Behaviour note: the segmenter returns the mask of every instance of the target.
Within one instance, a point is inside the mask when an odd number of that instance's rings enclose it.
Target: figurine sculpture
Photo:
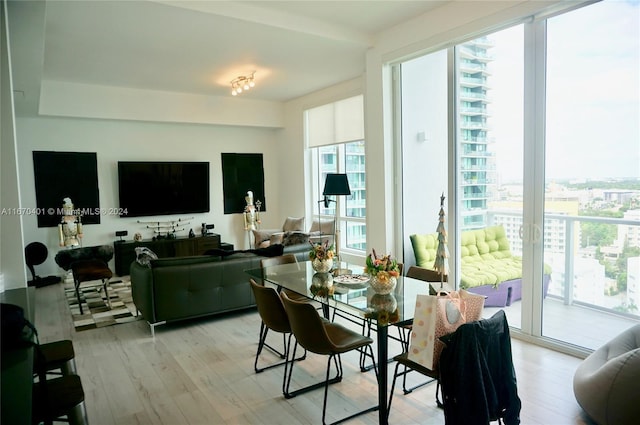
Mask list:
[[[74,210],[74,206],[70,198],[67,197],[63,199],[63,215],[61,219],[61,223],[58,225],[59,235],[59,242],[60,246],[69,247],[75,247],[80,245],[79,239],[83,238],[83,233],[81,220],[81,216]]]

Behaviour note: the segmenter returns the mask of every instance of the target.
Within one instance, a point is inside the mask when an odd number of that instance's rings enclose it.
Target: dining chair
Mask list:
[[[290,253],[279,256],[263,258],[260,261],[260,265],[262,272],[262,282],[263,286],[267,282],[265,270],[269,267],[286,264],[297,264],[298,261],[295,255]],[[307,299],[302,295],[298,294],[292,291],[285,289],[285,290],[291,298],[300,299]],[[278,293],[283,289],[278,288]]]
[[[373,351],[371,346],[373,340],[341,325],[329,321],[321,317],[316,309],[311,304],[290,299],[284,291],[280,295],[289,318],[292,331],[296,339],[291,357],[295,357],[296,350],[298,345],[308,351],[316,354],[328,356],[325,380],[299,389],[295,391],[289,391],[293,372],[293,366],[295,362],[288,362],[287,382],[285,388],[285,398],[291,398],[305,392],[324,387],[324,392],[322,418],[322,423],[326,425],[326,416],[328,392],[328,385],[342,381],[343,371],[341,359],[341,354],[361,348],[367,348],[373,358]],[[378,410],[379,406],[375,405],[332,423],[337,424],[362,414]],[[331,379],[331,362],[335,363],[336,375]],[[378,374],[377,368],[374,362],[374,368],[377,378]]]
[[[430,369],[408,358],[410,347],[408,342],[405,351],[392,359],[396,362],[388,406],[389,410],[390,408],[396,381],[398,377],[403,377],[403,390],[404,394],[408,394],[414,390],[435,381],[437,382],[436,393],[436,403],[439,407],[443,407],[443,402],[439,397],[441,387],[440,380],[439,363],[435,358],[439,359],[439,357],[434,357],[434,367]],[[482,319],[482,315],[485,297],[480,295],[472,294],[461,289],[459,292],[461,299],[465,300],[465,311],[464,324],[473,323]],[[429,379],[410,388],[406,388],[406,375],[414,371],[419,373],[429,378]],[[437,315],[435,326],[437,343],[438,333],[438,329],[446,329],[445,324],[438,321],[445,320],[441,315]],[[400,372],[400,366],[404,368]]]
[[[254,369],[256,373],[278,366],[286,366],[291,343],[292,333],[288,317],[281,300],[277,292],[274,288],[261,285],[257,283],[254,279],[250,279],[250,284],[255,298],[258,311],[262,321],[260,332],[258,347],[254,363]],[[259,358],[262,351],[265,346],[278,355],[283,361],[273,363],[263,367],[258,366]],[[272,347],[266,343],[267,334],[269,330],[279,333],[283,335],[283,348],[282,352]],[[302,360],[306,357],[306,353],[295,361]],[[286,375],[284,375],[283,382],[283,393],[286,379]]]
[[[351,322],[357,325],[361,328],[361,333],[366,336],[370,336],[372,331],[376,330],[372,323],[372,319],[366,319],[353,315],[349,315],[334,308],[334,313],[331,321],[334,321],[336,316]],[[372,369],[374,364],[373,360],[373,356],[369,356],[365,350],[360,350],[360,358],[359,362],[361,371],[364,372]],[[403,340],[399,337],[388,335],[388,338],[398,341],[403,345]],[[400,277],[403,273],[403,263],[398,262],[397,264],[399,269]],[[371,358],[371,364],[367,364],[367,358]],[[393,361],[393,357],[387,360],[389,363]]]
[[[406,353],[409,349],[410,335],[413,326],[412,321],[404,325],[398,326],[399,337],[405,353],[401,353],[393,359],[404,366],[404,371],[399,376],[403,377],[402,385],[404,395],[411,393],[414,390],[433,382],[436,378],[436,373],[429,370],[418,365],[413,362],[406,361]],[[406,276],[407,277],[427,282],[434,282],[440,280],[440,276],[436,271],[416,266],[410,266],[407,271]],[[430,378],[425,381],[408,388],[407,387],[406,375],[413,370],[415,370]]]
[[[37,344],[34,351],[35,357],[35,368],[39,380],[33,384],[32,415],[32,424],[49,424],[60,421],[65,421],[72,425],[88,425],[88,418],[85,403],[85,396],[80,377],[74,373],[47,380],[47,363]]]

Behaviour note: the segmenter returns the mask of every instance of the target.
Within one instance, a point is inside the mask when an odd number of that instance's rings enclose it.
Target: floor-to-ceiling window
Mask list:
[[[537,337],[545,337],[592,349],[640,318],[638,311],[640,245],[637,240],[640,227],[640,160],[638,66],[638,2],[603,1],[553,17],[541,17],[450,46],[450,48],[402,63],[400,80],[403,163],[404,176],[402,193],[405,236],[419,229],[434,233],[435,227],[424,224],[424,217],[435,216],[437,209],[411,201],[416,175],[406,171],[442,161],[446,155],[438,154],[438,139],[429,137],[431,115],[417,115],[412,111],[445,104],[452,113],[445,120],[454,130],[449,133],[449,152],[454,152],[455,172],[447,172],[449,196],[455,196],[456,214],[457,229],[449,228],[449,235],[493,225],[504,226],[512,254],[523,258],[523,299],[505,307],[511,325]],[[448,92],[409,90],[422,85],[419,80],[431,81],[448,72]],[[434,68],[434,55],[448,53],[453,59]],[[416,146],[415,129],[426,128],[417,139],[426,142],[423,153]],[[452,246],[452,267],[459,261],[459,250]],[[593,332],[595,321],[601,331]],[[486,316],[496,310],[488,308]]]
[[[631,1],[604,1],[546,20],[546,116],[544,226],[544,258],[553,268],[552,282],[543,306],[542,335],[595,349],[601,342],[601,335],[611,335],[611,329],[624,327],[629,319],[640,319],[640,240],[637,236],[640,228],[640,91],[640,3]]]
[[[338,245],[341,253],[353,252],[362,255],[366,249],[366,187],[364,130],[363,115],[363,96],[356,96],[310,109],[305,112],[305,131],[310,157],[311,192],[316,202],[313,208],[315,217],[336,218]],[[351,194],[347,196],[334,196],[326,206],[322,201],[322,194],[327,173],[346,173]]]

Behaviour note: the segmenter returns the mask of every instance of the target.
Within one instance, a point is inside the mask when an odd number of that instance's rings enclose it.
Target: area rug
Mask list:
[[[81,314],[74,288],[73,278],[70,276],[65,279],[64,286],[65,294],[69,307],[76,332],[80,331],[115,325],[139,320],[141,316],[136,316],[136,309],[132,300],[130,280],[128,276],[111,278],[108,288],[110,307],[107,301],[101,280],[83,282],[80,286],[80,298],[84,314]]]

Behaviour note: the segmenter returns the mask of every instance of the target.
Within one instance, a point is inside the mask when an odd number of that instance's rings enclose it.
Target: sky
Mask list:
[[[609,0],[566,13],[549,19],[547,31],[547,118],[545,156],[545,171],[547,180],[570,178],[640,177],[640,1]],[[519,25],[489,36],[496,44],[488,52],[496,58],[489,63],[490,77],[490,136],[496,143],[489,148],[496,153],[497,168],[503,181],[522,180],[522,162],[523,26]]]

